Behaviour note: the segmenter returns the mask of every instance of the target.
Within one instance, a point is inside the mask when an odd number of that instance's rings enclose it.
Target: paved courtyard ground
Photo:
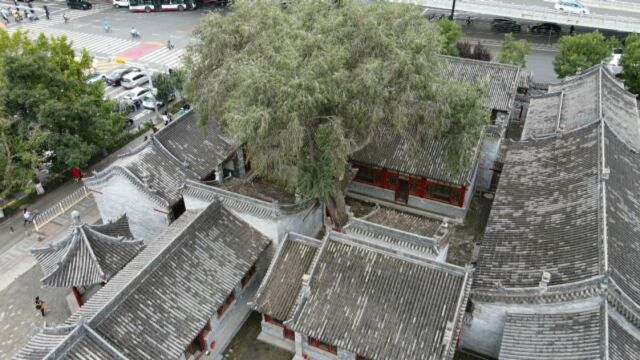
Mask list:
[[[0,292],[0,359],[9,359],[34,335],[41,329],[45,322],[49,325],[62,323],[70,314],[65,298],[70,293],[70,289],[64,288],[40,288],[40,279],[43,275],[39,266],[33,266],[30,270],[20,276],[17,280]],[[39,296],[46,302],[44,319],[35,308],[34,300],[35,296]]]
[[[257,337],[260,331],[260,313],[253,312],[231,343],[223,355],[224,359],[235,360],[291,360],[294,354],[258,340]]]

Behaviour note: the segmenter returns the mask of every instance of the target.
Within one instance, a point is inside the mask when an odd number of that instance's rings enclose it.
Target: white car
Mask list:
[[[122,98],[127,102],[131,104],[137,104],[142,101],[143,98],[147,95],[151,94],[151,89],[146,87],[137,87],[125,93]]]
[[[558,0],[554,6],[556,10],[564,11],[566,12],[578,14],[590,14],[589,9],[582,4],[576,0]]]
[[[121,80],[121,86],[127,89],[131,89],[139,86],[148,82],[149,78],[148,74],[141,72],[132,72],[125,75]]]
[[[113,6],[116,8],[124,7],[128,8],[129,6],[129,0],[113,0]]]
[[[142,105],[144,108],[153,110],[157,104],[158,109],[159,108],[165,105],[164,104],[163,102],[159,100],[155,101],[155,94],[151,93],[149,93],[144,96],[142,100]],[[171,94],[168,98],[168,102],[174,101],[176,97],[175,94]]]

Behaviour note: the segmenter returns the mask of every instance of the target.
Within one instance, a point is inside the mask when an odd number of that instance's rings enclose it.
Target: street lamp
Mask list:
[[[452,22],[454,19],[454,15],[456,3],[456,0],[453,0],[451,12],[450,19]]]

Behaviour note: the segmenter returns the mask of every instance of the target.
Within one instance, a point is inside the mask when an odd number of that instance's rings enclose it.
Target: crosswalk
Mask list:
[[[19,24],[12,23],[8,29],[9,33],[13,33],[19,29],[23,31],[28,31],[30,37],[34,38],[43,33],[48,36],[66,36],[71,43],[73,48],[77,50],[85,49],[90,53],[98,58],[111,59],[124,56],[126,62],[165,71],[170,68],[175,68],[181,66],[181,60],[185,50],[176,48],[170,50],[164,46],[147,53],[139,48],[133,49],[134,57],[130,57],[127,51],[146,42],[125,38],[120,38],[106,33],[102,34],[91,33],[82,31],[75,31],[73,26],[74,20],[99,13],[111,8],[107,3],[94,4],[94,8],[85,11],[69,9],[64,9],[71,22],[70,26],[62,25],[64,21],[60,12],[46,21],[42,15],[41,20],[33,22],[23,21]]]
[[[180,66],[182,57],[185,51],[184,49],[174,49],[176,48],[170,50],[166,47],[162,47],[148,54],[147,54],[136,60],[137,61],[145,63],[153,64],[157,66],[169,68],[175,68]]]

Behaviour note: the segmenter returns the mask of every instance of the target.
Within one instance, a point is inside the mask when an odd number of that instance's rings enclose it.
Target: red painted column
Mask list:
[[[200,332],[197,337],[197,338],[201,351],[205,351],[207,350],[207,346],[205,338],[203,332]]]
[[[458,207],[463,207],[464,203],[465,196],[466,192],[466,188],[467,187],[463,186],[460,191],[460,195]]]
[[[83,304],[82,300],[81,295],[76,286],[72,287],[72,292],[75,298],[78,305],[79,306],[81,307]]]

